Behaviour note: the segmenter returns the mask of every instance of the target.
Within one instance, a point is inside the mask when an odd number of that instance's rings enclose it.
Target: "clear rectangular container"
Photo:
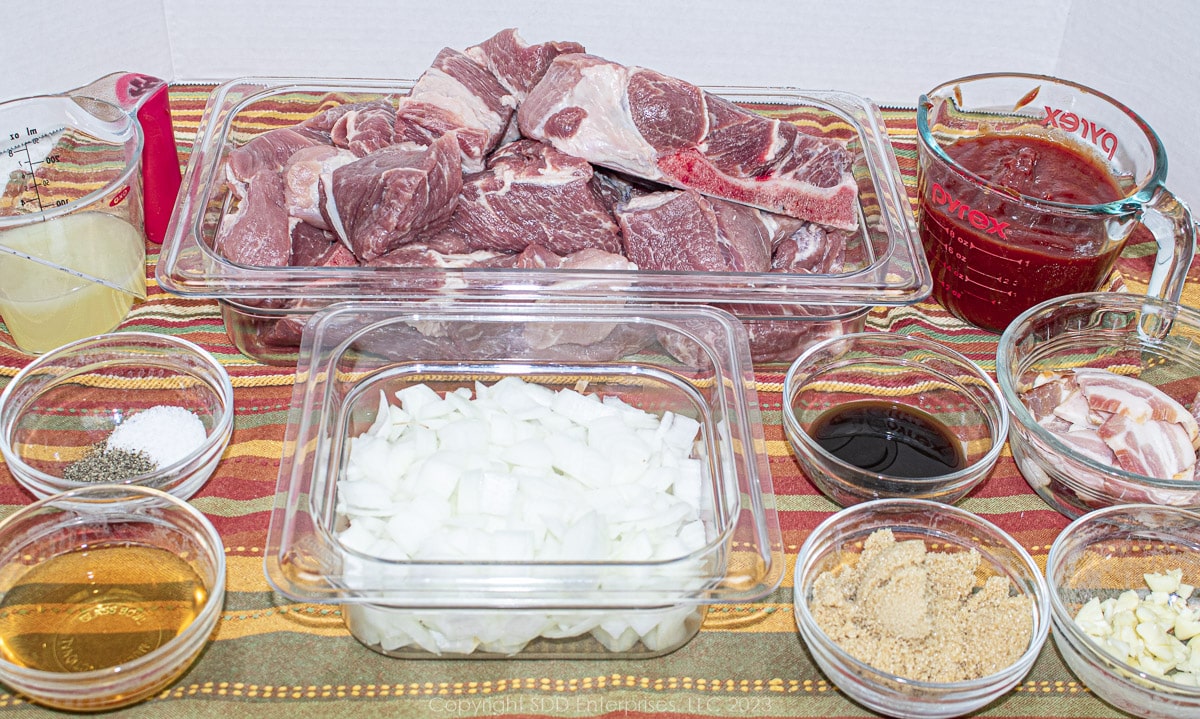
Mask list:
[[[832,334],[858,331],[872,305],[908,305],[929,296],[931,275],[916,235],[913,214],[878,107],[868,100],[848,93],[807,91],[784,88],[714,87],[706,89],[752,110],[803,126],[804,131],[845,140],[855,157],[852,172],[859,184],[860,228],[847,245],[845,268],[837,274],[554,270],[484,268],[304,267],[251,267],[230,262],[213,251],[213,240],[230,199],[224,178],[228,153],[264,131],[294,124],[334,104],[405,96],[413,85],[411,81],[241,78],[216,87],[207,103],[156,270],[159,286],[178,295],[220,298],[231,340],[252,358],[277,364],[295,361],[300,327],[317,308],[334,301],[362,299],[425,300],[437,297],[495,301],[562,299],[598,302],[624,301],[719,305],[747,323],[754,361],[789,361],[810,344]]]
[[[304,332],[266,552],[266,573],[273,588],[298,601],[340,604],[350,633],[376,652],[402,657],[649,657],[673,651],[694,637],[709,604],[754,601],[779,587],[785,560],[745,331],[732,315],[710,307],[639,305],[604,307],[566,302],[539,305],[459,302],[340,302],[315,313]],[[697,420],[700,429],[691,454],[702,467],[696,514],[703,525],[702,547],[642,561],[576,559],[505,561],[487,555],[490,542],[479,542],[479,553],[445,559],[384,559],[343,544],[339,536],[351,524],[338,508],[339,480],[345,478],[350,442],[377,421],[381,396],[422,383],[441,394],[514,375],[545,388],[612,397],[657,416],[669,412]],[[645,507],[631,506],[617,521],[644,522]],[[444,525],[425,536],[425,541],[446,541]]]

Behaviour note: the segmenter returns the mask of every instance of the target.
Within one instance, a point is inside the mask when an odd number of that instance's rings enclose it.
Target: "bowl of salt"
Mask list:
[[[38,498],[93,484],[123,484],[153,487],[185,500],[194,495],[213,473],[230,439],[233,421],[232,387],[227,372],[209,352],[184,339],[147,333],[123,332],[96,336],[70,343],[31,362],[8,384],[0,398],[0,451],[15,479]]]

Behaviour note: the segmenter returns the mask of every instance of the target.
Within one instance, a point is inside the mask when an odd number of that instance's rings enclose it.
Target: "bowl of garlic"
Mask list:
[[[1200,598],[1195,590],[1200,583],[1200,512],[1148,504],[1128,504],[1096,510],[1075,520],[1055,539],[1047,558],[1046,577],[1049,588],[1054,640],[1068,666],[1091,691],[1120,710],[1149,719],[1200,717]]]
[[[340,604],[350,634],[372,650],[396,657],[648,657],[674,651],[695,636],[709,604],[752,601],[779,586],[785,566],[745,330],[732,315],[709,307],[556,304],[344,303],[320,310],[305,328],[266,553],[267,578],[282,594],[301,601]]]

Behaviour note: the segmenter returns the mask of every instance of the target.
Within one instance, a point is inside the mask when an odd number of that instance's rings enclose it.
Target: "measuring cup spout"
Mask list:
[[[181,172],[168,101],[168,86],[164,80],[140,73],[116,72],[64,94],[73,97],[92,97],[116,104],[134,116],[142,129],[144,137],[141,171],[142,178],[145,234],[150,241],[161,245],[172,213],[181,181]]]

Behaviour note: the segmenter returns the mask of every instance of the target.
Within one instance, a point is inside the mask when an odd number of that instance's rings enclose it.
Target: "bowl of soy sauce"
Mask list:
[[[834,337],[813,345],[792,363],[784,379],[783,426],[803,472],[820,491],[842,507],[879,498],[901,497],[927,499],[953,505],[988,477],[999,456],[1008,431],[1009,415],[996,384],[984,371],[966,357],[938,343],[922,338],[876,332],[863,332]]]

